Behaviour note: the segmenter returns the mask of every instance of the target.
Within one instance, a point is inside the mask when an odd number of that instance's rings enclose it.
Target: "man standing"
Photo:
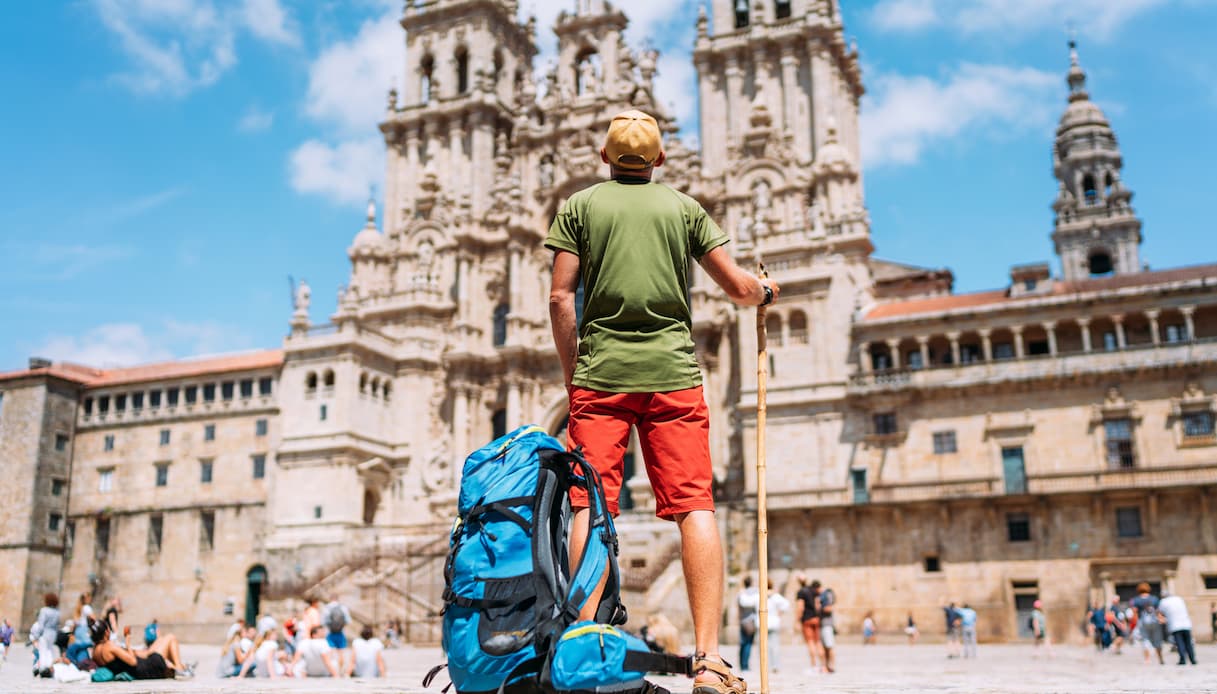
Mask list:
[[[340,672],[344,671],[344,664],[345,652],[349,646],[344,633],[345,626],[351,622],[351,617],[347,608],[339,602],[338,596],[334,595],[330,602],[325,605],[322,616],[324,624],[328,631],[326,641],[335,652],[336,666]]]
[[[810,585],[806,584],[804,577],[800,577],[799,581],[801,586],[796,596],[796,609],[800,614],[800,622],[799,627],[809,652],[812,671],[823,672],[821,633],[821,622],[819,612],[819,596],[821,583],[817,580],[813,580]]]
[[[1138,595],[1130,601],[1130,606],[1135,612],[1137,619],[1137,629],[1141,639],[1145,662],[1149,664],[1151,651],[1156,653],[1159,664],[1165,664],[1162,652],[1163,638],[1163,627],[1158,618],[1159,599],[1151,594],[1149,583],[1143,582],[1137,585]]]
[[[660,131],[654,118],[636,110],[614,116],[600,158],[610,166],[611,179],[573,194],[558,212],[544,245],[554,251],[549,316],[570,399],[568,435],[602,476],[610,511],[616,515],[624,471],[623,459],[632,427],[636,428],[655,495],[657,516],[677,523],[682,539],[682,560],[696,641],[694,694],[742,694],[747,688],[720,656],[718,626],[723,600],[723,553],[714,511],[708,432],[709,420],[691,333],[689,257],[696,259],[733,302],[743,306],[768,305],[778,297],[779,287],[739,268],[723,246],[729,239],[694,199],[651,180],[654,169],[665,163]],[[576,514],[572,525],[571,556],[580,556],[588,535],[587,498],[577,490],[571,495]],[[582,278],[584,293],[582,324],[576,325],[575,296]],[[579,618],[591,619],[603,586],[588,601]]]
[[[818,594],[819,609],[822,652],[822,662],[825,670],[829,673],[835,673],[835,627],[834,614],[836,598],[832,588],[825,586]]]
[[[947,658],[955,658],[959,657],[960,644],[960,620],[958,610],[955,603],[952,602],[943,606],[946,634]]]
[[[962,607],[957,610],[961,633],[962,647],[962,656],[965,658],[975,658],[977,655],[977,614],[966,602]]]
[[[1192,634],[1192,624],[1185,603],[1181,597],[1164,592],[1158,608],[1165,620],[1165,629],[1175,644],[1179,655],[1178,665],[1185,665],[1189,660],[1192,665],[1197,665]]]
[[[760,597],[759,591],[754,587],[751,576],[747,574],[743,580],[743,587],[737,597],[740,644],[740,666],[743,671],[749,670],[751,651],[759,625],[759,617],[758,612]]]

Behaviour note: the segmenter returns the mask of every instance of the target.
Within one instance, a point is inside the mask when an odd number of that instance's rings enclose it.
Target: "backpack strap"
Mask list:
[[[627,650],[624,657],[623,670],[630,672],[657,673],[694,676],[693,659],[687,656],[679,656],[665,653],[645,652],[633,650]]]
[[[535,677],[539,676],[543,670],[546,660],[546,656],[535,656],[535,657],[522,661],[507,674],[495,694],[505,694],[508,687],[513,681],[526,675],[532,674]]]

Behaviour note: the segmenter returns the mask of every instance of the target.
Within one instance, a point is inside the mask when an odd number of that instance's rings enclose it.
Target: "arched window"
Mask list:
[[[333,388],[335,384],[335,375],[333,370],[328,369],[324,372],[323,381],[323,385],[327,388]]]
[[[750,21],[750,4],[749,0],[736,0],[735,5],[735,28],[739,29],[748,27]]]
[[[781,317],[775,313],[771,313],[766,318],[765,323],[767,340],[769,345],[775,347],[783,347],[782,322]]]
[[[776,0],[775,9],[775,13],[776,19],[785,19],[790,17],[792,13],[790,0]]]
[[[1083,196],[1087,204],[1093,204],[1097,198],[1097,190],[1094,176],[1088,173],[1083,178],[1082,184],[1083,192]]]
[[[593,49],[587,48],[578,54],[575,61],[575,93],[579,96],[592,93],[597,90],[596,84],[599,80],[601,72],[601,59],[599,53]]]
[[[308,372],[305,379],[306,391],[311,392],[317,390],[318,380],[318,375],[314,372]]]
[[[362,372],[360,376],[358,389],[360,394],[366,393],[367,391],[368,382],[369,378],[367,372]]]
[[[795,309],[790,315],[789,323],[790,339],[792,344],[807,344],[809,340],[806,313]]]
[[[467,48],[463,47],[458,48],[455,58],[456,65],[457,90],[459,94],[464,94],[468,92],[469,88],[469,56]]]
[[[507,317],[510,311],[510,307],[506,304],[500,304],[494,309],[493,320],[493,346],[502,346],[506,344],[507,338]]]
[[[379,377],[373,377],[371,381],[370,390],[370,394],[374,397],[378,396],[380,392],[380,381]]]
[[[1105,250],[1097,250],[1091,252],[1088,258],[1087,266],[1091,277],[1100,277],[1109,275],[1114,272],[1114,266],[1111,255]]]
[[[1113,178],[1111,172],[1107,172],[1105,176],[1105,196],[1110,197],[1112,191],[1113,185]]]
[[[432,91],[434,72],[434,58],[430,55],[425,55],[420,64],[420,97],[421,103],[426,104],[430,102],[432,98]]]
[[[369,525],[375,524],[374,523],[380,501],[380,496],[378,492],[370,488],[365,487],[363,502],[363,511],[362,515],[364,524]]]
[[[382,397],[387,403],[390,399],[391,393],[391,383],[387,380],[383,383],[382,390]]]

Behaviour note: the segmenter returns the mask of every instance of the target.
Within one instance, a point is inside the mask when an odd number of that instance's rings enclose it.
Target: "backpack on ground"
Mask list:
[[[643,641],[612,627],[626,622],[626,610],[620,602],[617,537],[598,474],[578,451],[570,452],[540,427],[520,427],[471,454],[464,464],[458,501],[458,517],[451,532],[449,553],[446,561],[442,641],[448,669],[457,694],[584,692],[661,692],[642,679],[647,671],[690,672],[691,659],[652,654]],[[571,509],[569,492],[574,486],[588,490],[590,513],[588,542],[572,573],[568,548]],[[579,613],[607,572],[607,583],[592,622],[575,623]],[[422,683],[428,687],[444,664],[431,670]]]
[[[326,615],[326,626],[331,633],[341,632],[348,623],[342,606],[336,603],[331,606]]]

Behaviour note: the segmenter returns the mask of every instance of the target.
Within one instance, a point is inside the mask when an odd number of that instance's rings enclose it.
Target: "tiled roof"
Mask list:
[[[263,350],[243,353],[183,360],[115,369],[97,369],[68,362],[58,362],[49,367],[0,373],[0,381],[34,375],[48,375],[80,383],[89,387],[98,387],[158,380],[183,378],[240,371],[245,371],[280,366],[283,361],[283,350]]]
[[[889,302],[875,307],[865,316],[864,321],[943,312],[959,309],[1006,303],[1013,306],[1045,297],[1111,291],[1133,287],[1167,284],[1205,278],[1217,278],[1217,264],[1207,264],[1157,271],[1145,272],[1068,282],[1054,282],[1051,292],[1011,297],[1006,290],[992,290],[972,293]]]

